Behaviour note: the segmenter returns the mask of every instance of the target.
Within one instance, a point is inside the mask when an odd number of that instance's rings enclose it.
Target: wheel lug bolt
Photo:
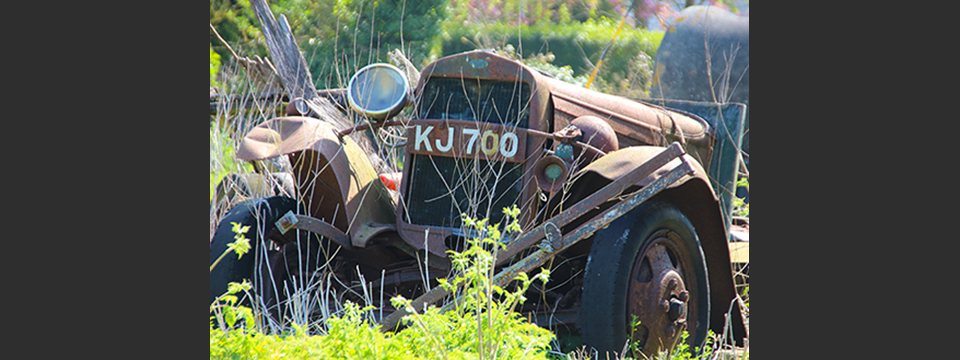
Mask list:
[[[683,291],[681,291],[678,296],[679,300],[685,302],[689,299],[689,292],[685,290]]]
[[[672,290],[676,288],[677,286],[677,280],[675,279],[670,279],[667,285],[668,289]]]
[[[670,305],[668,301],[666,300],[662,300],[660,304],[660,307],[663,312],[668,312],[670,308]]]
[[[670,308],[667,314],[668,318],[672,323],[684,317],[686,311],[684,303],[676,300],[671,300],[669,306],[670,304]]]

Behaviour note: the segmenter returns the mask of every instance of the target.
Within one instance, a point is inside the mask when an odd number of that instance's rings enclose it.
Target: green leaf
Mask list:
[[[251,246],[250,245],[249,239],[244,238],[240,238],[234,242],[226,244],[231,250],[238,254],[238,259],[241,258],[243,254],[249,252]]]
[[[250,226],[242,226],[241,228],[241,224],[236,222],[231,222],[232,226],[232,231],[238,235],[244,234],[249,230]]]
[[[235,294],[244,291],[249,291],[253,286],[245,279],[241,283],[233,282],[228,283],[228,289],[227,294]]]

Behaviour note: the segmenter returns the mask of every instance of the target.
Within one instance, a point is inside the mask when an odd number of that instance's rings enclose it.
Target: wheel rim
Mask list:
[[[644,353],[651,356],[674,344],[682,331],[686,330],[691,334],[696,333],[696,321],[688,322],[688,318],[696,319],[699,310],[695,305],[690,307],[698,293],[689,250],[684,246],[678,234],[668,231],[661,231],[650,237],[654,240],[646,242],[635,261],[632,269],[627,302],[627,325],[631,326],[634,316],[640,321],[640,325],[627,331],[632,335],[631,343],[638,342]]]

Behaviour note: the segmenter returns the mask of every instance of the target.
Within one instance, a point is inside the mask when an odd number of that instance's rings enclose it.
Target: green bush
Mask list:
[[[406,56],[417,64],[427,56],[433,39],[439,31],[441,19],[445,16],[446,0],[369,1],[365,0],[341,0],[337,1],[283,1],[271,6],[276,15],[283,14],[288,18],[293,32],[310,67],[310,71],[318,89],[345,87],[349,77],[361,67],[374,62],[388,62],[387,52],[402,47]]]
[[[620,20],[598,14],[616,15],[606,8],[607,2],[598,3],[596,8],[574,10],[562,4],[556,10],[530,5],[528,10],[543,14],[517,26],[503,21],[488,23],[461,21],[467,17],[459,7],[448,7],[449,0],[410,0],[395,2],[350,0],[309,2],[302,0],[283,0],[268,3],[276,16],[285,15],[304,54],[318,88],[340,88],[358,68],[372,62],[387,62],[387,51],[403,46],[404,53],[414,64],[421,67],[439,57],[476,49],[502,48],[511,43],[515,49],[522,49],[521,59],[552,52],[555,57],[553,65],[559,68],[570,67],[573,77],[589,76],[603,51],[610,44]],[[592,88],[605,92],[641,98],[649,86],[652,62],[664,33],[624,26],[606,55]],[[211,6],[211,23],[241,56],[266,56],[267,52],[259,24],[247,1],[234,2],[212,1]],[[211,48],[222,57],[230,55],[211,32]],[[571,12],[586,16],[588,9],[591,16],[571,18]],[[514,8],[521,4],[510,2]]]
[[[562,24],[544,23],[534,25],[478,24],[468,27],[446,24],[441,35],[441,45],[439,50],[443,56],[478,49],[505,48],[508,44],[518,51],[520,57],[530,58],[540,54],[553,54],[552,64],[560,69],[568,65],[573,71],[573,77],[589,76],[604,49],[611,43],[619,23],[608,18],[597,21],[589,20],[583,23],[571,22]],[[640,29],[624,26],[605,56],[593,88],[601,91],[636,97],[647,91],[652,73],[652,63],[664,32]],[[630,93],[631,88],[636,91]]]
[[[345,83],[356,70],[370,62],[387,62],[387,51],[403,46],[406,56],[419,65],[428,54],[435,38],[439,32],[441,19],[445,18],[448,0],[406,0],[402,1],[334,0],[313,1],[301,0],[278,0],[268,2],[270,9],[279,21],[280,15],[285,16],[310,68],[312,75],[319,89],[346,87]],[[265,58],[268,53],[260,25],[248,1],[211,1],[210,22],[220,34],[240,55],[252,58],[255,54]],[[211,48],[221,56],[230,57],[229,53],[211,31],[210,38]]]

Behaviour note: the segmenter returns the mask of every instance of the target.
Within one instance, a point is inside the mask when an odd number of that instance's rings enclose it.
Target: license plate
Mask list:
[[[441,120],[421,120],[407,126],[407,138],[406,149],[408,153],[457,157],[479,158],[483,159],[516,162],[522,162],[525,156],[526,134],[521,129],[494,124],[469,121]]]

